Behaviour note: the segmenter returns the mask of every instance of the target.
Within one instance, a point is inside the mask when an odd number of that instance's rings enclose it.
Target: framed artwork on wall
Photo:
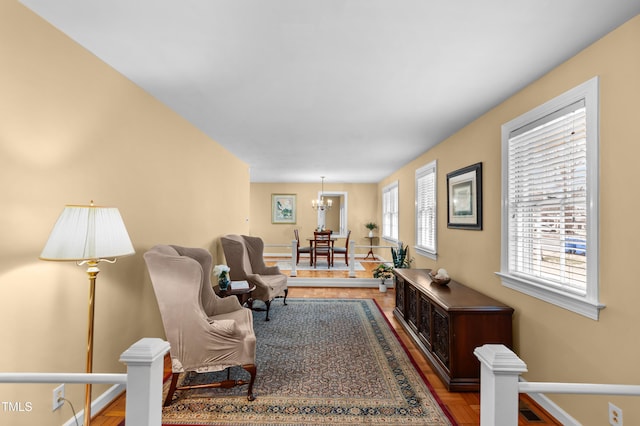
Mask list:
[[[272,194],[272,224],[296,224],[296,219],[297,208],[296,205],[296,194]]]
[[[482,230],[482,163],[477,163],[447,174],[448,202],[448,228],[466,229],[473,230]]]

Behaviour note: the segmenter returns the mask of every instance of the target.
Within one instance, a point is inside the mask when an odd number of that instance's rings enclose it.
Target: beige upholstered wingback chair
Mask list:
[[[170,405],[175,390],[191,389],[190,385],[177,387],[179,373],[190,372],[200,373],[225,370],[233,366],[242,366],[250,375],[250,380],[227,380],[198,387],[227,387],[248,384],[248,400],[254,400],[253,387],[257,371],[255,363],[256,353],[256,339],[253,328],[252,311],[242,307],[236,297],[220,298],[214,292],[211,285],[212,256],[207,250],[199,248],[188,248],[172,245],[156,245],[144,254],[145,259],[159,307],[167,340],[171,345],[170,353],[172,364],[172,380],[164,405]]]
[[[252,294],[253,299],[263,301],[266,306],[266,321],[269,321],[269,313],[271,302],[276,297],[284,296],[284,305],[286,305],[286,299],[288,292],[286,275],[281,273],[277,266],[267,267],[264,261],[264,244],[262,238],[242,235],[229,234],[221,238],[221,241],[226,261],[230,269],[230,277],[232,281],[238,281],[245,280],[257,287]]]

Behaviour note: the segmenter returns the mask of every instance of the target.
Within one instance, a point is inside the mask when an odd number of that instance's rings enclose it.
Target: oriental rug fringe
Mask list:
[[[456,422],[432,390],[431,386],[406,351],[376,303],[368,299],[294,299],[287,300],[288,305],[272,304],[271,322],[254,318],[254,326],[257,339],[257,377],[254,389],[256,401],[248,402],[246,396],[246,386],[229,389],[202,389],[177,392],[171,405],[163,409],[163,424],[168,425],[308,425],[314,424],[343,425],[452,425]],[[224,373],[186,374],[181,380],[192,383],[204,383],[211,380],[211,375]],[[240,368],[233,367],[230,377],[248,379],[248,374]]]

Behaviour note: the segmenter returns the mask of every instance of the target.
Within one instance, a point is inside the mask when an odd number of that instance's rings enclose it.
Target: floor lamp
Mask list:
[[[135,252],[118,209],[114,207],[95,206],[92,201],[90,205],[67,205],[60,215],[41,254],[40,259],[54,261],[75,261],[78,266],[87,265],[87,272],[89,280],[89,310],[86,373],[92,373],[95,285],[96,278],[99,272],[98,263],[102,261],[114,263],[117,257],[131,255]],[[84,425],[89,425],[91,420],[91,384],[87,383],[85,392]]]

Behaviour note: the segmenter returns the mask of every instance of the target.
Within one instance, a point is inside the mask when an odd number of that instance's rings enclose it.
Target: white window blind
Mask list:
[[[383,188],[382,199],[383,220],[382,233],[383,238],[394,240],[398,240],[398,216],[399,212],[398,201],[398,183],[395,182]]]
[[[434,161],[416,170],[416,245],[417,249],[425,251],[429,254],[436,254],[436,248],[436,162]]]
[[[586,117],[583,99],[513,132],[509,139],[509,207],[510,211],[509,232],[509,266],[511,271],[522,273],[547,281],[551,284],[582,295],[586,293],[587,194],[586,167]]]
[[[502,129],[503,158],[502,231],[501,277],[504,285],[594,319],[598,318],[599,312],[604,306],[599,302],[598,269],[598,83],[597,77],[506,123]]]

